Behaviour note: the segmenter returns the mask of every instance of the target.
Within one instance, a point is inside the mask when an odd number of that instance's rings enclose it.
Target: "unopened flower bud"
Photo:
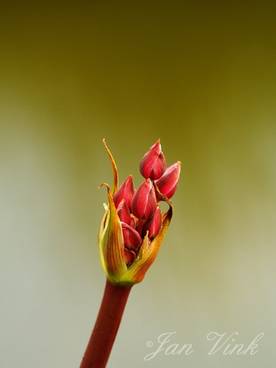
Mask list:
[[[147,179],[148,178],[155,180],[161,177],[166,167],[166,163],[164,155],[161,149],[160,139],[154,145],[152,145],[148,152],[145,154],[140,164],[140,171],[143,177]]]
[[[180,161],[179,161],[174,164],[168,167],[165,171],[163,175],[155,182],[157,187],[161,194],[165,196],[167,198],[171,198],[175,192],[177,187],[177,184],[179,180],[181,168],[181,164]]]
[[[127,178],[115,194],[113,198],[116,208],[117,208],[121,201],[124,199],[127,206],[130,208],[132,200],[134,193],[134,188],[132,176],[128,176]]]
[[[162,220],[162,216],[161,211],[159,207],[157,207],[152,218],[145,224],[144,228],[144,232],[148,231],[148,237],[151,239],[155,238],[158,234],[161,228]]]
[[[142,239],[138,232],[133,228],[129,225],[123,222],[122,223],[122,227],[124,242],[125,247],[126,247],[132,250],[137,250],[141,244],[142,243]]]
[[[127,205],[126,204],[125,200],[123,199],[119,204],[117,208],[117,212],[119,217],[121,221],[131,226],[134,226],[134,219],[131,215],[130,211]]]
[[[146,179],[139,187],[134,195],[132,203],[132,211],[134,215],[140,219],[147,219],[151,216],[152,216],[156,208],[157,204],[155,192],[153,185],[150,179]]]

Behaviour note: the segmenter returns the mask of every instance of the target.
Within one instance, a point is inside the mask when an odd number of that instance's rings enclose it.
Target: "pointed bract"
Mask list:
[[[119,178],[117,166],[115,160],[109,147],[104,137],[103,142],[104,146],[106,150],[112,166],[113,176],[113,187],[112,192],[113,196],[114,194],[117,190],[118,182]]]
[[[116,210],[109,187],[107,187],[108,195],[108,206],[106,206],[106,211],[104,215],[103,219],[101,223],[99,235],[99,245],[100,249],[101,261],[103,267],[109,280],[113,282],[117,281],[124,274],[127,269],[126,265],[124,261],[124,243],[121,223]]]
[[[148,152],[145,154],[140,164],[140,171],[143,177],[147,179],[148,178],[155,180],[161,177],[164,171],[165,171],[166,165],[165,157],[162,151],[160,141],[159,139],[154,145],[152,145]]]

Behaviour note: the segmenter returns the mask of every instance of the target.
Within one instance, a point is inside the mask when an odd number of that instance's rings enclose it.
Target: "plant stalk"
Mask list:
[[[81,363],[80,368],[105,368],[112,349],[113,344],[116,337],[131,288],[131,286],[121,286],[113,284],[107,280],[101,304],[95,324]]]

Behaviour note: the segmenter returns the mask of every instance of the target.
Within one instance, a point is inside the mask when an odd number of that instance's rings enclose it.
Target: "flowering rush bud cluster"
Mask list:
[[[112,163],[114,179],[113,191],[107,184],[103,184],[108,189],[108,203],[105,207],[106,211],[101,224],[99,236],[100,251],[102,264],[108,278],[111,282],[124,285],[136,283],[142,281],[146,272],[155,259],[166,231],[172,218],[172,206],[170,200],[176,190],[180,175],[181,165],[179,161],[167,167],[165,157],[161,148],[159,139],[144,156],[140,164],[140,171],[144,180],[135,191],[132,175],[128,176],[118,189],[118,170],[112,154],[105,141],[104,143]],[[167,213],[162,213],[159,205],[161,201],[165,201],[169,207]]]

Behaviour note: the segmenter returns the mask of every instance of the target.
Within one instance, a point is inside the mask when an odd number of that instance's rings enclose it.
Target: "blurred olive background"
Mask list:
[[[178,191],[174,198],[175,215],[160,254],[143,283],[133,289],[109,365],[113,367],[274,367],[276,361],[275,346],[275,277],[276,123],[276,46],[275,5],[258,2],[128,2],[96,2],[86,3],[4,5],[0,14],[0,185],[1,303],[0,368],[71,368],[78,367],[94,322],[104,286],[104,276],[99,263],[97,244],[98,225],[102,216],[105,193],[98,185],[112,180],[111,169],[101,142],[105,136],[115,155],[122,179],[132,172],[137,186],[141,180],[138,170],[139,161],[150,145],[160,137],[169,164],[181,159],[183,169]],[[266,333],[255,356],[209,356],[206,335],[209,331],[240,332],[236,342],[248,344],[260,331]],[[156,343],[157,335],[169,331],[176,331],[173,343],[193,343],[195,352],[191,357],[159,355],[149,363],[143,357],[154,349],[147,347],[148,340]]]

